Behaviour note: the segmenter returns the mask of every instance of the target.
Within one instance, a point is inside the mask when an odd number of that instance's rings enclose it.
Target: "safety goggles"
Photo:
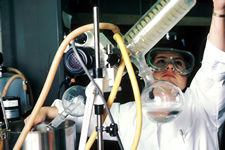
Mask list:
[[[168,48],[152,48],[147,54],[146,61],[149,66],[156,72],[159,72],[165,69],[168,65],[168,64],[172,64],[179,74],[184,75],[189,75],[192,71],[194,67],[195,61],[195,59],[192,53],[190,52],[178,49]]]

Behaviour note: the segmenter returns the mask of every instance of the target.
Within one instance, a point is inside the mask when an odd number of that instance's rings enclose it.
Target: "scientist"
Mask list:
[[[201,67],[196,74],[191,83],[190,87],[187,88],[184,93],[185,101],[185,107],[180,117],[170,123],[158,124],[151,121],[143,116],[142,131],[138,148],[140,150],[144,150],[148,149],[155,150],[215,150],[219,149],[219,144],[218,135],[223,123],[225,119],[224,109],[225,109],[225,84],[224,80],[225,78],[225,0],[213,0],[213,5],[214,7],[211,24],[204,53]],[[188,66],[182,56],[175,53],[162,53],[163,57],[157,57],[160,53],[155,53],[154,57],[147,63],[154,68],[155,65],[153,76],[159,80],[168,80],[179,86],[182,90],[186,88],[187,80],[187,74],[186,76]],[[123,145],[126,150],[130,149],[132,144],[136,125],[136,107],[134,102],[131,102],[121,105],[117,103],[113,103],[111,110],[115,121],[118,125],[120,138],[121,138]],[[62,111],[62,105],[60,101],[55,101],[53,105],[57,107],[43,107],[40,112],[34,124],[38,124],[46,119],[46,117],[52,119],[56,117],[57,113]],[[72,118],[77,122],[79,122],[79,118]],[[161,61],[157,61],[158,58],[165,58]],[[180,61],[176,61],[178,57]],[[150,55],[149,53],[149,59],[151,59]]]

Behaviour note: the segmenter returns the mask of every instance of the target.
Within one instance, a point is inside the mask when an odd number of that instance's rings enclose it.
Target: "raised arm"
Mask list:
[[[209,35],[209,40],[213,45],[222,50],[225,51],[225,0],[213,0],[214,12],[212,18],[212,20]]]

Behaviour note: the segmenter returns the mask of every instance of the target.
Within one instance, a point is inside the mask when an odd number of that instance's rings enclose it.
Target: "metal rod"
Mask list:
[[[103,125],[102,116],[104,113],[104,105],[95,105],[95,113],[97,116],[97,125],[96,130],[98,134],[98,138],[97,143],[98,150],[104,150],[103,133],[103,128],[102,123]]]
[[[6,115],[4,106],[3,101],[3,99],[0,91],[0,98],[2,110],[5,123],[7,131],[8,129],[8,121]]]
[[[96,72],[100,67],[100,52],[99,35],[99,15],[98,8],[97,6],[93,6],[94,28],[94,42],[95,54]],[[97,127],[96,127],[98,135],[97,146],[98,146],[98,150],[103,150],[103,138],[102,131],[103,133],[102,120],[102,114],[99,114],[99,111],[97,114]],[[99,77],[98,73],[96,73],[98,77]],[[95,107],[100,107],[99,105]]]
[[[99,7],[95,6],[93,8],[94,17],[93,15],[94,19],[94,38],[95,36],[94,40],[95,54],[95,58],[96,68],[100,68],[100,51],[99,36],[99,15],[98,8]]]
[[[97,142],[98,146],[98,150],[104,150],[103,137],[103,133],[102,135],[103,131],[102,120],[102,115],[97,115],[97,128],[98,138]]]

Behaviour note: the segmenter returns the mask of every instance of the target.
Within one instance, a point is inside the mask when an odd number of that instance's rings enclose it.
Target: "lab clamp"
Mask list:
[[[88,149],[98,135],[98,149],[103,149],[103,137],[102,133],[104,130],[111,130],[113,131],[109,134],[116,135],[121,149],[123,149],[122,143],[117,132],[117,127],[111,116],[109,109],[115,97],[125,66],[126,66],[131,81],[137,108],[137,118],[135,136],[131,149],[137,149],[142,123],[142,103],[141,99],[147,99],[143,96],[146,88],[147,93],[152,92],[148,90],[154,81],[151,70],[146,64],[144,57],[147,52],[194,6],[196,2],[195,0],[159,0],[150,10],[146,12],[136,24],[121,38],[120,32],[118,27],[114,25],[106,23],[99,23],[98,16],[98,6],[93,6],[94,24],[86,25],[71,32],[64,40],[61,44],[57,52],[45,84],[33,111],[30,116],[31,118],[24,128],[14,147],[15,150],[19,149],[22,145],[25,138],[32,126],[32,124],[44,101],[48,92],[60,60],[67,46],[72,43],[74,53],[77,53],[73,39],[79,35],[90,30],[94,30],[95,68],[93,72],[95,79],[90,78],[91,82],[86,88],[85,91],[87,98],[86,100],[82,98],[74,101],[81,104],[85,104],[84,117],[80,140],[79,146],[79,150]],[[115,80],[107,75],[114,74],[115,70],[111,68],[105,70],[112,69],[109,74],[106,70],[104,77],[104,72],[100,65],[100,61],[99,34],[99,29],[110,29],[115,34],[114,38],[117,43],[122,55],[120,66],[117,69],[117,75]],[[86,144],[89,125],[93,106],[95,106],[95,111],[97,118],[97,123],[96,132],[94,132]],[[133,70],[131,62],[135,64],[139,70],[139,74],[144,80],[145,84],[145,88],[142,93],[142,97],[138,91],[139,90]],[[68,104],[63,113],[58,115],[50,125],[55,126],[60,123],[56,121],[63,121],[67,115],[77,107]],[[114,83],[111,91],[112,95],[110,100],[106,103],[103,96],[104,90],[112,84],[108,81]],[[102,125],[106,115],[103,115],[104,109],[105,106],[112,124],[112,126],[107,127],[104,129]],[[80,58],[78,54],[76,58]],[[85,71],[89,77],[89,73]],[[119,81],[117,83],[117,76]],[[163,87],[160,83],[161,88],[159,90]],[[62,118],[59,117],[61,114]],[[170,86],[174,85],[168,84]],[[81,65],[82,61],[80,61]]]

